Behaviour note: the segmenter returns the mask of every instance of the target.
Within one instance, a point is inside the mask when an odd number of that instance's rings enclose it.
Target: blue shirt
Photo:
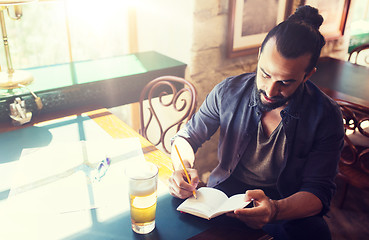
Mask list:
[[[313,83],[308,80],[300,85],[287,105],[280,113],[287,140],[284,160],[276,183],[277,189],[283,199],[299,191],[306,191],[312,193],[320,199],[323,205],[322,214],[326,213],[329,209],[330,202],[336,188],[334,181],[337,171],[337,167],[343,143],[344,131],[341,112],[339,107],[336,103],[317,88]],[[208,186],[212,187],[226,180],[233,172],[243,155],[246,148],[256,131],[258,123],[261,119],[262,112],[256,104],[255,73],[247,73],[241,75],[228,78],[217,85],[208,95],[196,114],[191,119],[178,133],[175,137],[181,136],[189,142],[195,152],[206,141],[220,128],[220,133],[218,149],[218,164],[209,177]]]

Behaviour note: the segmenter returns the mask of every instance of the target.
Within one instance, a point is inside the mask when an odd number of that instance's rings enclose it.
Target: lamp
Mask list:
[[[6,58],[7,70],[6,72],[1,69],[0,76],[0,89],[11,89],[18,88],[22,85],[29,85],[33,80],[33,76],[28,72],[20,70],[14,70],[12,65],[11,56],[9,48],[8,39],[5,23],[4,12],[7,11],[9,17],[14,20],[19,20],[22,16],[22,10],[20,5],[32,2],[37,0],[0,0],[0,21],[3,39]],[[15,16],[11,16],[10,12],[9,7],[14,7]]]

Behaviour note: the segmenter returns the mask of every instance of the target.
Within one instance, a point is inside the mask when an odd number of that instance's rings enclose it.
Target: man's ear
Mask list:
[[[303,81],[304,82],[306,82],[317,70],[317,69],[315,66],[307,75],[306,73]]]

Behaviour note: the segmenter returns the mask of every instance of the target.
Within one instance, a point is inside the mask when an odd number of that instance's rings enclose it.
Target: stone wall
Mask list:
[[[257,54],[253,54],[241,57],[231,59],[226,57],[226,51],[228,20],[228,1],[222,0],[204,0],[198,1],[194,0],[193,27],[191,55],[186,74],[186,78],[193,82],[198,92],[198,101],[200,105],[208,94],[216,84],[220,82],[228,76],[237,75],[242,73],[255,71],[257,64]],[[202,180],[206,182],[209,173],[217,164],[217,146],[219,133],[217,133],[207,142],[202,146],[196,154],[196,166],[201,174],[203,174]],[[323,57],[328,55],[340,58],[344,58],[347,50],[348,44],[347,36],[340,39],[333,41],[327,43],[322,52]],[[293,9],[296,9],[300,1],[294,0]]]

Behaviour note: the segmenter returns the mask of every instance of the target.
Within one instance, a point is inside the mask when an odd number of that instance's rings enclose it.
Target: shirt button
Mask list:
[[[237,158],[240,158],[240,154],[237,154]]]
[[[233,172],[232,171],[232,169],[229,169],[229,173]]]

